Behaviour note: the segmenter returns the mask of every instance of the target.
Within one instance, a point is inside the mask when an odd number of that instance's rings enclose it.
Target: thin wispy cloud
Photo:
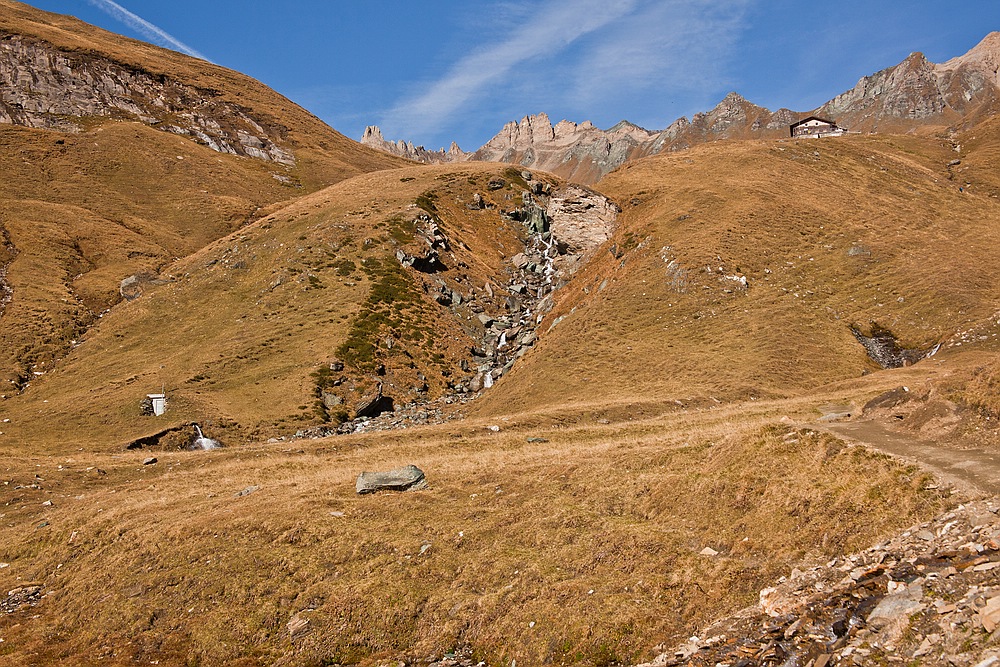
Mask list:
[[[735,46],[745,27],[745,18],[753,0],[730,0],[722,4],[715,0],[654,0],[644,2],[632,12],[600,35],[575,63],[572,90],[566,92],[576,107],[598,108],[608,100],[617,100],[646,91],[703,91],[714,95],[720,86],[727,86],[726,69],[735,54]]]
[[[119,21],[135,30],[151,41],[158,44],[206,61],[209,59],[196,50],[188,46],[162,29],[123,7],[112,0],[88,0],[89,3]]]
[[[535,5],[531,20],[498,43],[486,46],[463,57],[450,68],[444,76],[428,85],[426,91],[397,105],[383,116],[383,124],[393,128],[404,128],[414,136],[445,124],[491,85],[504,79],[524,62],[559,53],[579,39],[612,23],[635,9],[639,0],[550,0],[539,7]]]

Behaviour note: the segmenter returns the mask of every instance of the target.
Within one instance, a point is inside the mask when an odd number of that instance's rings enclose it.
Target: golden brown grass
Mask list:
[[[299,200],[164,269],[170,284],[149,287],[139,300],[121,304],[101,320],[59,364],[58,372],[35,378],[29,391],[3,404],[3,411],[13,419],[2,438],[31,447],[120,449],[127,441],[185,421],[206,422],[229,443],[286,434],[317,423],[315,372],[341,357],[341,346],[358,326],[358,314],[383,274],[395,276],[395,292],[386,296],[399,311],[360,331],[377,349],[372,363],[348,363],[346,374],[359,391],[344,394],[346,410],[372,383],[374,365],[385,364],[384,393],[402,404],[417,399],[418,374],[425,376],[430,399],[440,395],[446,383],[468,375],[458,367],[476,341],[472,312],[437,305],[430,295],[442,280],[468,298],[472,291],[496,313],[502,297],[488,298],[484,284],[505,282],[504,260],[523,247],[524,226],[502,221],[498,210],[521,190],[486,191],[485,183],[503,169],[495,165],[473,165],[460,169],[418,167],[359,176]],[[453,249],[442,257],[448,269],[432,275],[403,271],[394,255],[399,248],[423,253],[422,241],[413,242],[412,220],[424,212],[414,203],[430,193]],[[139,400],[162,387],[169,393],[170,411],[159,419],[139,417]],[[496,199],[497,209],[472,212],[465,207],[476,190]]]
[[[993,284],[1000,270],[992,245],[996,242],[1000,206],[974,187],[963,192],[948,178],[946,165],[955,155],[948,141],[931,137],[850,137],[829,141],[722,143],[637,161],[607,176],[600,186],[626,207],[617,233],[563,292],[543,331],[565,316],[480,406],[481,411],[518,411],[576,401],[586,402],[791,396],[837,380],[860,376],[876,369],[850,331],[851,324],[865,328],[874,322],[893,330],[904,346],[925,349],[990,316],[999,306]],[[745,291],[724,276],[745,275],[750,287]],[[983,151],[997,143],[983,142]]]
[[[403,402],[422,373],[439,396],[474,340],[474,317],[432,304],[436,278],[394,268],[396,249],[415,249],[410,223],[423,206],[435,210],[454,249],[441,276],[450,287],[486,300],[485,283],[502,284],[525,231],[491,211],[470,211],[464,205],[479,191],[503,209],[520,203],[517,187],[487,194],[484,184],[506,167],[471,165],[362,172],[399,163],[357,148],[294,105],[234,73],[0,0],[0,29],[16,30],[82,53],[99,53],[208,87],[288,128],[305,191],[341,182],[294,200],[263,163],[220,156],[182,139],[129,123],[104,122],[57,145],[51,132],[3,129],[2,222],[20,252],[10,273],[16,296],[4,316],[4,348],[33,345],[47,365],[24,395],[0,401],[0,539],[0,592],[32,580],[48,592],[39,606],[0,617],[0,664],[375,664],[397,658],[414,661],[467,645],[490,664],[610,664],[650,657],[653,648],[744,604],[789,568],[858,549],[937,512],[950,502],[917,470],[795,424],[815,419],[825,403],[858,404],[897,384],[933,383],[963,389],[987,407],[994,388],[991,347],[979,339],[906,369],[878,373],[848,329],[878,322],[913,347],[925,347],[984,324],[996,310],[998,204],[989,196],[996,131],[986,124],[962,140],[963,193],[946,163],[956,155],[948,138],[858,137],[829,141],[718,144],[636,162],[601,183],[625,208],[618,232],[560,292],[537,346],[476,405],[474,419],[449,425],[324,440],[261,444],[264,439],[318,423],[314,378],[360,330],[377,346],[370,359],[352,360],[346,372],[360,391],[374,362],[386,363],[386,391]],[[231,446],[215,452],[155,451],[159,464],[142,466],[150,452],[122,452],[124,441],[195,419]],[[427,471],[430,491],[359,498],[352,488],[357,473],[410,463]],[[110,301],[119,278],[151,265],[169,281],[114,309],[85,333],[86,312]],[[164,418],[141,418],[137,401],[163,385],[172,401]],[[406,308],[363,319],[381,280]],[[291,638],[285,624],[296,615],[309,620],[308,632]],[[746,292],[724,276],[746,275]],[[66,355],[61,342],[83,341]]]
[[[142,453],[6,457],[0,538],[0,588],[7,591],[22,581],[43,581],[48,595],[38,607],[0,619],[0,664],[97,664],[155,660],[167,664],[326,664],[426,658],[468,644],[489,664],[606,663],[646,658],[654,645],[688,633],[710,618],[754,601],[757,590],[793,566],[854,550],[940,510],[943,502],[915,470],[814,432],[776,423],[771,415],[802,409],[791,403],[684,411],[642,421],[531,429],[509,421],[494,435],[483,422],[293,444],[244,447],[207,453],[163,452],[156,466],[141,466]],[[432,488],[425,492],[357,497],[352,488],[356,473],[414,462],[426,470]],[[291,640],[284,625],[296,614],[310,620],[309,632]],[[721,553],[715,558],[698,555],[708,545]],[[234,496],[251,485],[260,488],[249,496]],[[13,489],[36,481],[40,489]]]
[[[81,60],[100,59],[200,88],[207,95],[233,103],[281,136],[282,146],[296,155],[294,168],[216,153],[192,141],[137,122],[121,122],[108,118],[78,118],[79,134],[0,126],[0,236],[8,237],[18,254],[8,271],[7,281],[15,290],[0,327],[0,394],[9,393],[11,380],[20,385],[35,372],[47,372],[102,311],[116,301],[119,281],[133,273],[154,273],[172,260],[186,256],[254,219],[265,208],[363,172],[409,164],[351,142],[282,96],[244,75],[147,44],[117,36],[68,17],[42,12],[23,4],[5,0],[0,3],[0,31],[42,41]],[[282,185],[277,176],[295,186]]]
[[[280,128],[287,134],[286,143],[294,152],[298,163],[294,174],[309,192],[359,173],[408,164],[405,160],[366,148],[335,131],[310,113],[259,82],[243,74],[146,43],[126,38],[84,23],[72,17],[45,12],[13,0],[0,0],[0,30],[46,41],[60,49],[82,57],[108,58],[123,65],[200,88],[218,99],[238,105],[245,109],[263,125]]]

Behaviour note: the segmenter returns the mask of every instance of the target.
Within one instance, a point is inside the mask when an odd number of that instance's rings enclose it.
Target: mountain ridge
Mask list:
[[[713,109],[675,120],[663,130],[648,131],[624,119],[605,131],[586,121],[578,124],[566,119],[553,125],[544,112],[506,123],[499,133],[474,152],[463,151],[453,142],[450,150],[431,151],[406,141],[385,141],[377,125],[366,128],[361,143],[392,154],[427,163],[478,161],[501,161],[549,171],[565,178],[591,184],[630,160],[666,151],[680,150],[718,139],[772,139],[787,136],[790,124],[813,115],[829,118],[853,132],[907,132],[923,126],[948,126],[972,122],[983,116],[1000,98],[1000,32],[990,32],[968,52],[940,64],[930,63],[922,53],[913,53],[898,64],[861,78],[855,86],[812,110],[799,113],[783,107],[775,112],[751,102],[735,91],[728,93]]]

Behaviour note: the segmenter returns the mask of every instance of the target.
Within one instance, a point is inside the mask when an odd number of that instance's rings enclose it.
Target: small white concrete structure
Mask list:
[[[166,405],[166,396],[163,392],[158,394],[148,394],[147,397],[151,402],[154,416],[159,416],[165,413]]]

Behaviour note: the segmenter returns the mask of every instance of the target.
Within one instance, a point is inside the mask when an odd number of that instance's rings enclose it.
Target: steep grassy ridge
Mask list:
[[[160,267],[238,228],[257,215],[261,207],[300,193],[297,189],[282,185],[272,177],[268,165],[255,160],[223,156],[197,144],[133,123],[108,123],[80,135],[0,125],[0,166],[5,176],[0,185],[0,226],[14,252],[5,277],[13,292],[0,323],[0,381],[26,382],[34,371],[49,371],[54,360],[66,352],[70,341],[80,337],[97,315],[119,300],[119,283],[127,276],[139,273],[155,274]]]
[[[0,396],[49,369],[102,311],[118,300],[119,281],[133,274],[154,274],[166,263],[187,255],[257,217],[261,207],[293,198],[359,173],[407,164],[401,160],[366,149],[342,136],[299,107],[249,77],[186,56],[114,35],[67,17],[41,12],[19,2],[0,1],[0,55],[16,81],[4,81],[3,102],[16,112],[24,103],[59,104],[59,113],[35,111],[30,123],[73,129],[63,133],[0,123],[0,292]],[[235,137],[248,127],[292,157],[289,164],[210,151],[207,140],[165,131],[174,124],[212,129],[235,118],[243,125],[221,127]],[[199,109],[169,109],[169,104],[187,99]]]
[[[493,312],[502,311],[501,298],[488,297],[484,285],[506,283],[507,259],[524,248],[525,227],[500,218],[501,207],[520,205],[522,189],[512,182],[504,189],[488,192],[485,184],[503,173],[497,165],[475,165],[461,168],[410,168],[359,176],[300,200],[163,269],[164,285],[145,285],[143,297],[117,306],[91,329],[53,372],[35,378],[27,392],[0,405],[3,414],[12,417],[7,439],[31,448],[56,444],[117,449],[129,440],[183,422],[212,420],[214,427],[233,427],[232,440],[292,433],[302,427],[336,421],[341,410],[351,416],[359,403],[381,383],[385,395],[400,403],[440,396],[448,383],[464,379],[481,324],[465,306],[471,296]],[[401,266],[396,253],[425,253],[420,218],[431,218],[430,209],[451,246],[441,254],[442,266],[432,274]],[[159,419],[139,416],[139,399],[163,386],[169,394],[170,412]],[[466,304],[443,307],[433,297],[442,285],[463,295]],[[318,393],[325,388],[344,402],[324,410],[317,405]],[[492,202],[490,210],[467,209],[476,191]],[[339,361],[347,368],[331,370]]]
[[[283,137],[282,144],[294,154],[298,165],[293,173],[310,192],[361,172],[406,164],[403,160],[368,149],[338,133],[310,113],[251,77],[195,58],[108,32],[70,17],[41,11],[15,0],[0,0],[0,32],[43,41],[66,53],[83,59],[96,58],[173,82],[193,86],[206,96],[238,106],[264,126],[271,127]]]

